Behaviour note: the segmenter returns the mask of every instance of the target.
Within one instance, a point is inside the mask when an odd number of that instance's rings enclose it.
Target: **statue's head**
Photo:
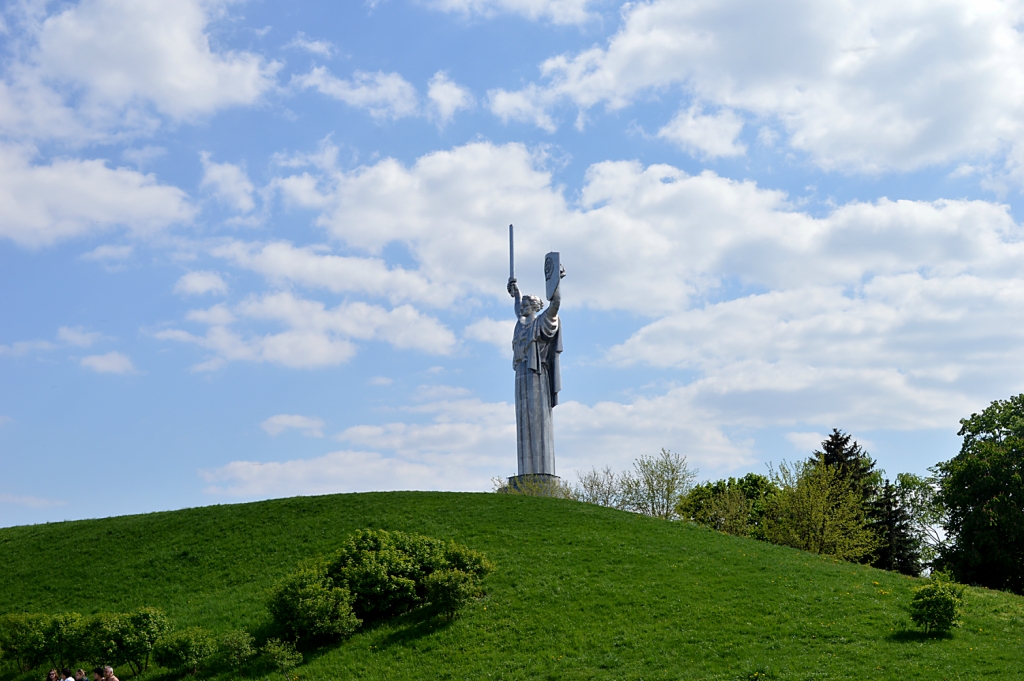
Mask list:
[[[539,297],[531,295],[523,295],[521,299],[520,311],[523,316],[528,315],[532,313],[536,313],[543,309],[543,302]]]

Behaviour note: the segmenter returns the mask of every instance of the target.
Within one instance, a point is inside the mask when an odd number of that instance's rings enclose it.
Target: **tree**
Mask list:
[[[917,535],[910,515],[902,503],[900,496],[896,487],[886,479],[877,497],[872,503],[870,517],[870,525],[878,540],[878,545],[871,566],[887,570],[897,571],[910,576],[918,576],[921,571],[921,562],[920,541]]]
[[[594,468],[588,472],[582,474],[577,471],[578,484],[575,488],[573,496],[579,501],[612,508],[622,508],[623,504],[621,485],[621,478],[614,473],[611,468],[606,466],[601,472]]]
[[[782,463],[777,470],[771,469],[771,478],[780,490],[766,516],[765,535],[768,541],[820,554],[830,555],[844,560],[857,561],[871,554],[877,544],[874,533],[867,525],[860,495],[850,479],[842,476],[837,466],[819,465],[813,461],[790,464]]]
[[[939,491],[936,499],[948,510],[945,527],[950,543],[942,552],[939,562],[952,570],[958,581],[1024,593],[1024,394],[1004,400],[996,400],[981,413],[962,420],[959,434],[963,439],[960,453],[952,459],[936,466]]]
[[[875,462],[851,436],[834,427],[832,432],[822,443],[822,449],[814,452],[809,462],[813,464],[821,464],[834,467],[838,470],[840,477],[850,481],[852,487],[861,497],[864,503],[870,503],[881,483],[881,474],[875,470]]]
[[[696,471],[690,471],[686,457],[663,449],[658,456],[643,455],[634,461],[633,471],[627,471],[620,476],[620,487],[622,495],[623,507],[627,510],[655,517],[671,520],[678,518],[677,507],[679,500],[688,493],[696,476]]]
[[[764,539],[764,517],[770,501],[779,490],[768,477],[753,473],[749,473],[741,478],[731,478],[696,485],[680,500],[677,510],[681,517],[706,525],[727,533]]]
[[[937,500],[937,478],[926,478],[909,473],[899,473],[895,485],[901,505],[908,511],[923,566],[932,566],[947,545],[946,536],[942,529],[946,522],[946,510]]]

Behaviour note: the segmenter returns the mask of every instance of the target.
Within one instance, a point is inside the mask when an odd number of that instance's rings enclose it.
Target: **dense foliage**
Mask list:
[[[941,633],[948,632],[952,627],[960,626],[963,613],[965,589],[962,585],[953,582],[947,574],[938,571],[933,573],[928,583],[915,589],[910,606],[911,617],[916,624],[925,628],[926,633],[936,632]]]
[[[395,616],[429,603],[449,617],[481,591],[480,580],[494,569],[492,564],[480,553],[451,541],[394,531],[378,530],[359,530],[353,534],[331,558],[308,561],[287,577],[274,589],[268,604],[274,622],[291,639],[335,639],[351,635],[363,620],[379,620]]]
[[[995,401],[981,413],[962,420],[959,434],[963,439],[960,453],[952,459],[937,465],[939,490],[938,499],[947,512],[946,529],[950,542],[941,555],[941,562],[963,582],[1024,593],[1024,394]]]
[[[161,639],[153,651],[154,659],[158,664],[169,669],[195,674],[203,664],[213,657],[217,649],[215,638],[207,631],[199,627],[190,627],[172,633]]]
[[[136,674],[148,668],[150,655],[158,639],[169,630],[169,621],[164,613],[154,608],[143,608],[131,613],[100,613],[87,617],[74,612],[51,614],[18,613],[0,616],[0,649],[23,669],[33,669],[45,663],[57,669],[71,666],[78,662],[86,662],[92,665],[129,665]]]

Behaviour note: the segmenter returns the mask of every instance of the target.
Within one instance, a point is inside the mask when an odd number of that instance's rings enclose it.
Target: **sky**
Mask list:
[[[258,0],[9,0],[0,17],[0,527],[306,494],[404,489],[490,491],[493,479],[516,474],[507,227],[516,224],[516,274],[524,293],[543,294],[543,255],[558,250],[564,265],[562,391],[554,416],[557,473],[567,480],[592,467],[621,470],[663,448],[683,454],[702,480],[768,470],[769,464],[806,457],[833,427],[853,434],[887,473],[919,472],[957,454],[959,419],[1022,390],[1024,343],[1024,3],[987,1],[685,0],[391,0],[274,3]]]

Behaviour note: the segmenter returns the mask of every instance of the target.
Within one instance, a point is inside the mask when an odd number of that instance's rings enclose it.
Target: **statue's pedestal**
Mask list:
[[[516,492],[526,494],[538,496],[555,496],[555,492],[560,489],[561,484],[561,480],[559,476],[548,474],[526,474],[524,475],[512,476],[508,478],[508,487]]]

